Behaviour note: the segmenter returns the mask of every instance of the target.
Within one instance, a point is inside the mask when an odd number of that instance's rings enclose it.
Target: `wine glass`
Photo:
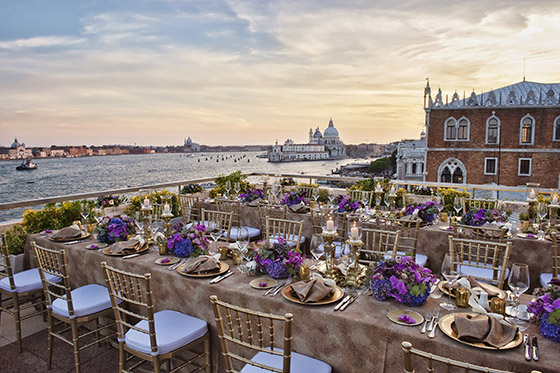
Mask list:
[[[536,212],[539,218],[539,223],[544,229],[544,225],[543,222],[545,219],[548,213],[548,205],[544,203],[538,203],[536,207]]]
[[[462,200],[460,197],[456,197],[454,198],[453,207],[456,213],[456,216],[460,216],[460,212],[462,209]]]
[[[231,183],[228,179],[228,182],[227,180],[224,187],[225,189],[226,197],[229,198],[230,194],[231,187]]]
[[[319,234],[314,234],[311,239],[310,245],[310,249],[311,253],[317,262],[317,266],[319,263],[320,258],[323,254],[324,249],[323,242],[323,237]]]
[[[391,209],[391,198],[389,197],[389,193],[385,193],[384,198],[384,202],[387,207],[387,210],[390,211]]]
[[[316,206],[318,204],[318,200],[320,196],[320,190],[317,186],[317,188],[314,188],[313,191],[312,195],[315,201]]]
[[[87,224],[88,218],[90,214],[90,209],[88,204],[87,201],[81,204],[80,214],[82,218],[83,226],[85,227],[85,231],[87,234]]]
[[[92,212],[94,218],[97,223],[98,225],[104,217],[104,214],[103,209],[99,208],[94,208]]]
[[[240,191],[240,184],[239,182],[235,182],[234,185],[234,190],[236,198],[237,199],[238,199],[238,195]]]
[[[330,205],[334,206],[334,202],[337,196],[334,194],[330,194],[328,197],[328,198]]]
[[[248,228],[242,226],[237,229],[238,235],[237,233],[236,241],[238,246],[244,255],[247,251],[248,246],[250,240]]]
[[[510,275],[508,279],[508,284],[511,290],[515,296],[515,310],[511,313],[515,316],[507,320],[514,324],[522,326],[527,324],[527,322],[518,318],[519,296],[528,290],[530,282],[529,271],[528,265],[523,263],[513,263]]]
[[[448,282],[448,302],[444,302],[440,303],[440,307],[447,310],[451,311],[457,309],[456,305],[451,302],[451,295],[452,287],[454,283],[459,277],[461,273],[460,268],[460,256],[457,254],[452,254],[446,253],[442,263],[442,267],[441,272],[442,274]]]

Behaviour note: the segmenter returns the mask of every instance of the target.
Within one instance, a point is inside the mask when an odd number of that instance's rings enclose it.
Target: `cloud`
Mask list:
[[[25,39],[20,39],[9,41],[0,42],[0,49],[11,50],[15,50],[31,48],[40,48],[53,47],[66,46],[66,47],[78,45],[86,43],[86,39],[82,38],[75,37],[57,36],[42,36],[40,37],[33,37]]]

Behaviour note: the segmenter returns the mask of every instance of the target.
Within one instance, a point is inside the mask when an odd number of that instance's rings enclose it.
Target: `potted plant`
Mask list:
[[[6,232],[6,238],[9,254],[10,252],[10,261],[12,265],[13,273],[17,273],[23,271],[24,267],[24,252],[27,235],[27,233],[23,227],[19,224],[15,225]]]

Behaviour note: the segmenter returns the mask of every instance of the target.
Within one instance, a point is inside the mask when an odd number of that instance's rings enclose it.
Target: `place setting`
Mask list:
[[[193,258],[189,258],[184,262],[174,269],[180,274],[187,277],[198,278],[206,278],[221,275],[228,271],[229,265],[224,262],[219,260],[219,254],[214,256],[202,255]]]
[[[70,243],[76,243],[89,237],[91,235],[88,233],[83,231],[77,223],[46,235],[49,240],[56,242],[63,242],[67,244]]]

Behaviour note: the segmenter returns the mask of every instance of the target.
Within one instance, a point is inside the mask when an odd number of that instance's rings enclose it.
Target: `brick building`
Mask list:
[[[426,158],[426,181],[480,184],[494,183],[499,185],[518,186],[528,183],[540,183],[542,188],[560,188],[560,83],[546,84],[524,81],[518,83],[478,95],[473,91],[469,97],[460,98],[457,92],[443,101],[441,88],[433,99],[428,81],[425,89],[424,104],[426,116],[427,149]]]

